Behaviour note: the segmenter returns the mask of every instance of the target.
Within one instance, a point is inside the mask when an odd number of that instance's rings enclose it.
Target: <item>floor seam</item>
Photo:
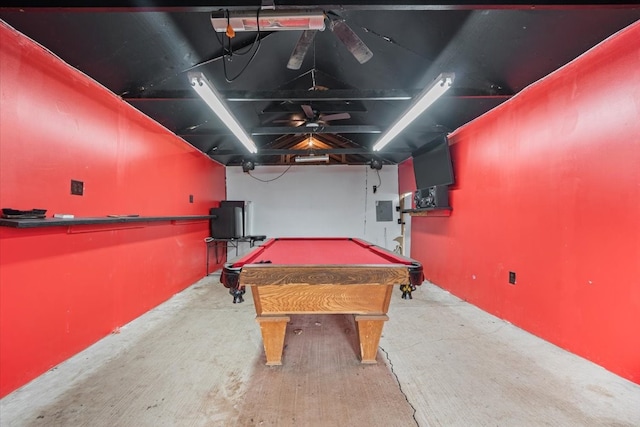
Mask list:
[[[394,366],[391,360],[388,352],[380,345],[379,348],[385,355],[386,360],[391,372],[395,379],[398,386],[399,390],[412,410],[412,417],[415,422],[417,427],[421,427],[416,417],[416,409],[410,401],[407,395],[404,391],[401,383],[394,369]]]

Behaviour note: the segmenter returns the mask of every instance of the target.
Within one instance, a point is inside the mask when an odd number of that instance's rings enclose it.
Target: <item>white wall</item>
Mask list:
[[[400,235],[399,214],[394,208],[399,205],[397,165],[385,166],[378,172],[365,165],[358,166],[336,165],[294,165],[290,166],[258,166],[250,173],[244,173],[241,167],[226,167],[227,191],[227,200],[244,200],[250,203],[250,234],[263,234],[269,237],[309,237],[313,236],[332,237],[357,237],[392,250],[397,246],[393,239]],[[392,201],[392,221],[376,222],[376,201]],[[374,185],[380,187],[374,195],[373,190]]]

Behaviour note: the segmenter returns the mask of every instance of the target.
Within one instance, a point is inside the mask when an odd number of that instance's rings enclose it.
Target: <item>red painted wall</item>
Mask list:
[[[49,213],[71,213],[78,217],[105,216],[109,214],[138,214],[142,216],[203,215],[225,197],[224,169],[105,89],[4,24],[0,22],[0,206],[20,209],[45,208]],[[164,222],[119,226],[81,226],[28,229],[0,228],[0,397],[5,395],[150,309],[205,275],[205,249],[203,238],[208,236],[208,221]],[[84,196],[70,196],[70,179],[84,181]],[[189,203],[189,195],[194,195],[194,203]]]
[[[456,295],[561,347],[586,358],[636,383],[640,383],[640,65],[640,26],[638,22],[605,41],[566,66],[531,86],[504,104],[453,133],[450,138],[456,181],[450,192],[452,216],[442,218],[412,218],[411,255],[424,263],[426,278]],[[409,161],[400,166],[401,190],[412,189]],[[517,273],[516,286],[508,284],[509,270]]]

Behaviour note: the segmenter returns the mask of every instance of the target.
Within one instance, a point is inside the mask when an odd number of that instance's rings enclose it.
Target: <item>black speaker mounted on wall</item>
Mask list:
[[[243,160],[242,165],[243,172],[247,173],[248,172],[255,169],[255,164],[253,161],[249,160]]]

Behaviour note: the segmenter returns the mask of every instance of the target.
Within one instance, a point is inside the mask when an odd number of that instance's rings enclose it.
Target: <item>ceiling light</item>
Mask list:
[[[326,154],[317,156],[312,154],[313,155],[305,156],[299,156],[295,157],[295,162],[301,163],[316,162],[328,162],[330,157]]]
[[[407,126],[423,112],[434,102],[450,88],[454,80],[454,73],[443,73],[438,76],[436,80],[418,95],[410,107],[380,138],[373,147],[373,151],[379,151],[385,146]]]
[[[229,25],[235,32],[252,31],[316,30],[325,30],[325,16],[322,11],[286,10],[257,10],[255,11],[241,11],[237,12],[229,11],[216,11],[211,13],[211,23],[216,32],[226,32]]]
[[[205,77],[201,72],[189,72],[188,77],[190,82],[195,91],[196,91],[219,118],[240,141],[247,149],[250,153],[257,153],[257,147],[235,118],[222,102],[221,98],[213,86]]]

